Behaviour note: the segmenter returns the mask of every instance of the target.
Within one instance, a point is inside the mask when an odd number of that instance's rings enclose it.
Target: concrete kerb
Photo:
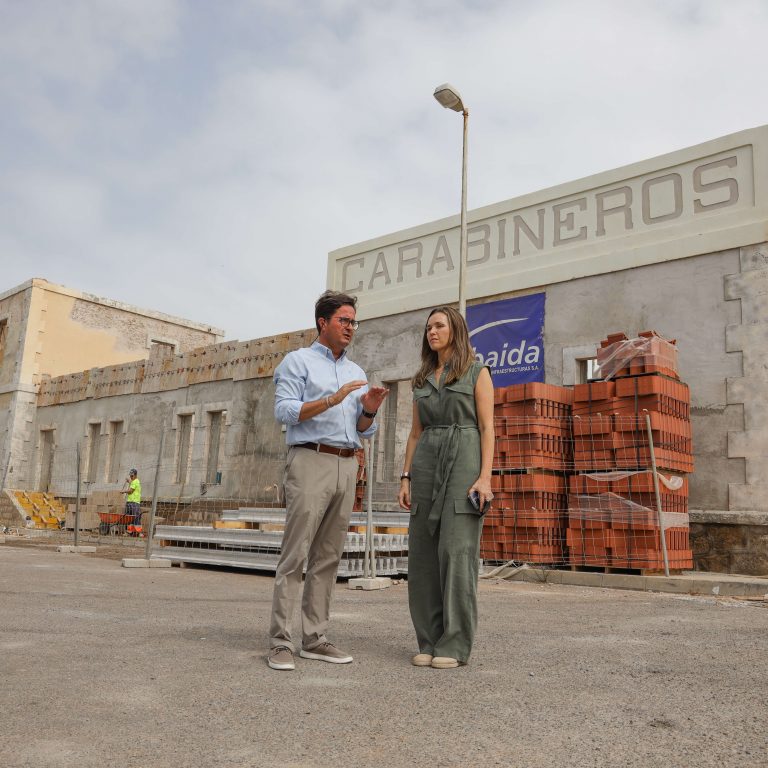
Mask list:
[[[768,600],[768,578],[752,577],[706,572],[690,572],[669,577],[661,576],[554,570],[527,567],[523,568],[510,566],[502,569],[495,569],[494,578],[511,581],[645,591],[676,594],[707,595],[725,597],[752,597]],[[122,568],[170,568],[173,564],[172,560],[160,558],[122,558]],[[375,590],[392,586],[392,579],[350,579],[348,589]],[[98,547],[82,545],[62,545],[55,548],[58,553],[95,553]],[[0,534],[0,545],[6,544],[6,537]]]
[[[356,589],[369,591],[376,590],[385,589],[392,586],[392,579],[387,577],[359,577],[349,579],[347,585],[348,589]]]
[[[156,558],[147,559],[145,558],[122,558],[122,567],[129,568],[168,568],[172,567],[172,561],[168,559]]]
[[[544,583],[681,594],[724,596],[763,597],[768,593],[768,578],[741,576],[704,572],[689,572],[668,577],[663,576],[536,569],[538,568],[510,569],[515,572],[506,575],[503,570],[495,576],[499,578],[512,581],[524,581],[530,583]]]
[[[95,553],[97,550],[97,546],[83,545],[63,545],[55,547],[58,553]]]

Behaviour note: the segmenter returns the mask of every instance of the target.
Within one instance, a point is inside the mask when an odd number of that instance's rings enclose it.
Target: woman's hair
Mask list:
[[[319,319],[323,318],[328,321],[341,306],[349,306],[356,309],[357,298],[344,293],[328,290],[319,297],[315,305],[315,318],[317,331],[320,333]]]
[[[449,343],[451,347],[451,353],[446,365],[447,369],[446,384],[454,383],[465,374],[475,360],[475,354],[471,346],[466,322],[459,312],[449,306],[443,306],[432,309],[426,321],[437,313],[443,313],[447,318],[449,329]],[[416,389],[424,385],[428,375],[435,370],[438,364],[438,356],[430,347],[428,342],[426,324],[425,325],[421,353],[421,364],[419,369],[412,380],[412,387]]]

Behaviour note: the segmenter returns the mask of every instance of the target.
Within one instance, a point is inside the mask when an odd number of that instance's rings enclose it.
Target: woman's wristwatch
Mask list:
[[[400,476],[400,480],[406,479],[411,482],[411,473],[408,471],[404,471]]]
[[[366,418],[373,419],[376,417],[377,413],[376,411],[372,412],[369,412],[364,409],[362,411],[362,416]]]

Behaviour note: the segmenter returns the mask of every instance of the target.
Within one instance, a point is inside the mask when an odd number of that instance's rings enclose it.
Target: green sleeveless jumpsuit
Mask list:
[[[454,658],[465,664],[469,659],[477,620],[477,585],[482,519],[468,500],[467,492],[479,475],[481,463],[480,441],[474,395],[475,384],[483,366],[475,361],[463,377],[451,384],[436,385],[433,372],[423,386],[414,390],[414,398],[423,430],[412,459],[411,504],[408,567],[409,606],[418,642],[419,652]]]

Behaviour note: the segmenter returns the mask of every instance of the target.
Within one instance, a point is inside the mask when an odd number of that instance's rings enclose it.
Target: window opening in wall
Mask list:
[[[206,484],[220,484],[221,480],[221,474],[219,471],[219,454],[223,420],[226,411],[209,412],[209,422],[208,451],[206,473]]]
[[[186,483],[187,472],[190,450],[192,414],[178,416],[178,438],[176,483]]]
[[[176,346],[171,343],[155,340],[151,340],[150,356],[154,359],[165,359],[174,357],[176,353]]]
[[[109,427],[109,437],[108,482],[113,483],[119,482],[120,478],[120,464],[122,456],[123,432],[123,421],[111,421]]]
[[[0,320],[0,362],[1,364],[4,357],[4,353],[6,344],[8,325],[7,320],[3,319],[4,320]]]
[[[583,384],[599,376],[599,367],[596,358],[586,358],[584,359],[577,359],[577,384]]]
[[[41,446],[40,455],[40,479],[39,490],[44,493],[48,492],[50,489],[52,475],[54,451],[54,430],[41,430],[40,435],[40,442]]]
[[[99,423],[89,424],[88,431],[88,460],[86,481],[90,483],[95,483],[97,479],[98,462],[101,426]]]
[[[383,464],[382,468],[384,480],[392,480],[396,472],[396,429],[399,389],[400,382],[399,381],[384,382],[390,393],[384,403],[383,439],[378,445],[383,446]],[[399,477],[399,469],[396,473]],[[378,427],[382,428],[381,422]]]
[[[379,420],[379,431],[375,441],[377,458],[376,469],[376,479],[385,482],[399,482],[399,477],[404,465],[405,451],[411,425],[411,417],[413,409],[413,396],[410,378],[384,382],[385,386],[389,389],[389,394],[383,405],[384,410]]]

